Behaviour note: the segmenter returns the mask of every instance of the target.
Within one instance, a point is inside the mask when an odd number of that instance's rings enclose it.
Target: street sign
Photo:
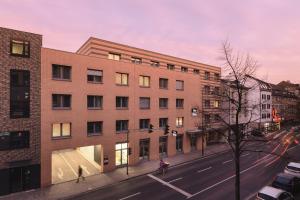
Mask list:
[[[178,133],[176,130],[172,130],[172,132],[171,130],[172,136],[176,137]]]
[[[192,115],[192,116],[196,117],[198,114],[198,109],[197,108],[193,108],[191,109]]]

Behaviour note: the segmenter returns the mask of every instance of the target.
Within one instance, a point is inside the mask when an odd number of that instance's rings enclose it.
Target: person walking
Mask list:
[[[81,166],[80,164],[78,167],[78,177],[76,183],[79,183],[80,176],[82,179],[82,180],[86,180],[85,179],[83,175],[83,170]]]

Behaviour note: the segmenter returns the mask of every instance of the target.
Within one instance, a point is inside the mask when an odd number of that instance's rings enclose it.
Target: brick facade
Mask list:
[[[9,150],[0,150],[0,170],[15,167],[21,167],[25,165],[40,165],[40,135],[41,131],[40,124],[41,108],[40,103],[41,77],[40,73],[41,59],[42,36],[36,34],[13,30],[0,27],[0,106],[0,132],[23,131],[30,131],[30,139],[29,148]],[[10,119],[10,69],[29,70],[30,72],[30,118],[24,118]],[[19,57],[10,55],[10,43],[12,39],[26,41],[30,41],[30,57]]]

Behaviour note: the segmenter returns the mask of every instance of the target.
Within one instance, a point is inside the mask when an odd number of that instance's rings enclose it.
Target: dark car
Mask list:
[[[297,177],[293,175],[284,173],[279,173],[274,180],[272,184],[273,187],[277,188],[282,189],[291,193],[294,194],[300,191],[300,178]]]

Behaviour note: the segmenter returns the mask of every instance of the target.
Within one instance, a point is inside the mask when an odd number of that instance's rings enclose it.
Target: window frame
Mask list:
[[[159,109],[168,109],[168,103],[169,105],[168,98],[162,97],[164,98],[159,98]],[[161,101],[167,101],[162,103],[164,104],[166,103],[166,106],[161,106]]]
[[[164,129],[166,126],[167,124],[168,126],[168,118],[166,117],[161,117],[163,118],[159,118],[159,127],[160,129]],[[162,124],[165,123],[164,125]]]
[[[129,73],[117,72],[114,74],[116,75],[115,78],[115,84],[118,86],[129,86]],[[117,75],[121,75],[121,83],[117,83]],[[123,84],[123,78],[124,74],[127,78],[127,83],[125,84]]]
[[[108,52],[108,57],[106,57],[110,60],[119,61],[121,60],[121,54],[120,53]],[[110,58],[110,56],[111,55],[114,57]],[[118,59],[114,59],[117,57],[118,57]]]
[[[177,91],[184,91],[184,81],[182,80],[176,80],[175,85]],[[182,83],[182,88],[177,88],[177,83]]]
[[[144,119],[139,119],[139,130],[141,131],[148,130],[150,127],[150,119],[148,118]],[[146,120],[143,122],[147,122],[148,124],[148,126],[146,127],[143,126],[143,127],[140,125],[144,125],[146,124],[142,123],[143,121],[141,120]]]
[[[52,66],[52,75],[51,73],[52,77],[52,80],[63,81],[72,81],[72,66],[67,65],[55,64],[50,65]],[[54,77],[54,67],[58,67],[59,69],[59,77]],[[69,78],[64,78],[64,69],[69,69]]]
[[[13,56],[17,57],[30,58],[30,50],[31,44],[30,46],[30,41],[19,39],[11,39],[10,42],[10,55]],[[23,53],[21,54],[13,53],[13,47],[14,41],[17,42],[22,43],[23,49]],[[25,51],[26,43],[29,43],[27,44],[28,48],[28,53],[27,55]]]
[[[87,71],[87,81],[88,83],[99,84],[103,84],[103,70],[94,69],[88,68]],[[89,75],[88,72],[90,71],[94,71],[101,72],[102,74],[101,76],[95,75]],[[95,78],[96,77],[101,77],[100,80],[101,81],[96,81]],[[89,81],[89,76],[92,76],[93,77],[93,81]]]
[[[87,109],[90,110],[102,110],[103,108],[103,96],[99,95],[87,95]],[[96,98],[99,97],[100,99],[100,107],[95,107],[96,103]],[[91,107],[89,105],[89,97],[93,97],[93,105],[95,106]]]
[[[15,150],[22,149],[26,149],[30,148],[30,131],[26,130],[22,130],[24,131],[14,131],[4,132],[0,132],[0,136],[1,140],[0,140],[2,144],[0,147],[0,152],[2,151]],[[19,140],[13,140],[13,136],[11,136],[17,134],[20,133],[24,135],[20,136],[22,140],[21,145],[19,142],[19,146],[13,145],[13,142]],[[4,141],[1,141],[2,140]]]
[[[127,120],[116,120],[115,126],[115,130],[117,134],[123,133],[127,133],[129,130],[129,120],[125,119]],[[119,130],[118,129],[118,124],[116,123],[120,122],[120,127],[123,128]],[[126,122],[127,129],[123,129],[124,128],[124,126],[123,122]]]
[[[116,109],[119,110],[125,110],[129,109],[129,97],[127,96],[116,96]],[[124,98],[128,99],[127,100],[127,104],[126,102],[127,106],[125,107],[122,106],[120,107],[117,106],[118,102],[118,98],[120,98],[121,99],[120,103],[121,104],[123,105],[124,104],[124,100],[121,100]]]
[[[60,139],[71,138],[72,136],[72,123],[70,122],[58,122],[56,123],[52,123],[51,126],[51,139]],[[53,125],[55,124],[59,124],[60,126],[60,136],[53,136]],[[69,124],[70,128],[70,134],[68,135],[63,135],[63,124]]]
[[[150,66],[157,67],[161,66],[160,65],[160,62],[159,61],[151,60],[150,61]]]
[[[139,108],[143,110],[147,110],[150,109],[151,105],[151,101],[150,97],[139,97]],[[141,107],[141,99],[148,99],[149,101],[149,106],[147,107]]]
[[[169,79],[165,78],[159,78],[159,89],[166,89],[167,91],[169,83]],[[162,87],[165,85],[166,82],[166,87]],[[161,84],[162,83],[164,84]]]
[[[143,88],[150,88],[151,84],[151,80],[150,76],[140,75],[139,76],[139,86]],[[144,83],[146,83],[145,79],[149,79],[148,80],[149,85],[148,86]],[[141,81],[142,78],[142,86],[141,84],[140,80]]]
[[[72,95],[70,94],[63,94],[53,93],[52,96],[52,110],[71,110],[72,108]],[[59,102],[60,106],[59,107],[55,107],[53,104],[53,101],[54,95],[60,96],[60,98]],[[68,107],[61,106],[65,103],[62,102],[64,102],[63,97],[67,97],[68,95],[70,98],[70,106]]]
[[[176,119],[175,123],[177,128],[185,127],[184,126],[184,117],[176,117]],[[180,122],[181,120],[181,124]]]
[[[176,103],[175,101],[176,105],[176,109],[183,109],[184,107],[184,99],[180,98],[176,98]],[[178,101],[182,102],[182,106],[179,107],[178,104],[180,103]]]
[[[175,70],[175,65],[173,64],[168,64],[167,62],[167,69],[173,71]]]
[[[103,121],[87,121],[87,136],[92,136],[103,135]],[[97,124],[95,123],[99,123],[100,125],[100,132],[96,132],[89,133],[89,123],[93,123],[93,130],[95,131],[96,129],[95,125]]]

